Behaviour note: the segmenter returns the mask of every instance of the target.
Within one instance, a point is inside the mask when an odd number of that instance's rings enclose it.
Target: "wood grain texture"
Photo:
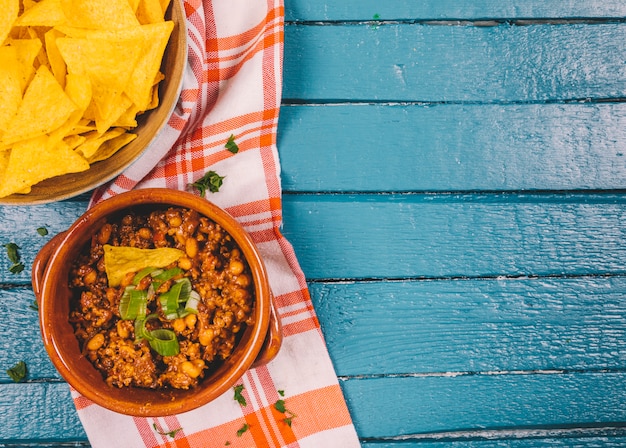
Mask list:
[[[621,274],[626,272],[626,249],[622,243],[624,236],[623,222],[626,217],[626,197],[618,195],[449,195],[312,195],[308,196],[288,195],[284,202],[285,234],[292,242],[304,272],[310,279],[331,278],[442,278],[469,277]]]
[[[36,383],[0,384],[0,424],[2,428],[0,442],[27,440],[68,440],[85,439],[86,435],[75,410],[70,394],[69,386],[65,383],[51,382]]]
[[[342,382],[342,387],[356,424],[357,431],[361,437],[380,437],[428,432],[498,428],[526,428],[538,425],[545,427],[583,426],[591,424],[601,425],[626,420],[626,374],[621,372],[567,374],[481,375],[418,377],[413,376],[357,379]]]
[[[457,105],[452,104],[438,105],[327,105],[282,107],[278,143],[282,167],[283,190],[287,191],[320,192],[368,191],[373,192],[406,191],[446,191],[622,189],[626,187],[626,158],[624,148],[626,137],[626,104],[572,104]]]
[[[346,25],[330,26],[286,26],[285,31],[285,54],[283,97],[288,101],[294,99],[306,102],[348,101],[491,102],[521,102],[573,100],[626,97],[626,67],[617,55],[623,54],[623,43],[626,38],[626,27],[616,24],[583,25],[579,24],[514,26],[506,24],[490,27],[462,26],[434,26],[403,24],[389,24],[376,27]]]
[[[626,350],[626,304],[623,300],[626,290],[626,277],[611,278],[495,279],[386,282],[316,283],[310,285],[310,291],[337,375],[350,377],[392,375],[437,375],[454,372],[462,373],[552,371],[597,371],[623,369]]]
[[[320,21],[371,20],[465,20],[504,19],[525,19],[564,18],[577,19],[583,17],[604,18],[626,17],[626,5],[618,0],[567,1],[549,0],[531,0],[515,3],[496,0],[434,0],[409,2],[401,0],[390,0],[383,2],[375,0],[337,0],[322,2],[299,0],[285,0],[285,17],[287,21]]]

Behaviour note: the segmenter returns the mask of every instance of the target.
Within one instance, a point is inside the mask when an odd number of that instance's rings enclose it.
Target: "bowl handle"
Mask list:
[[[38,303],[40,302],[41,288],[46,267],[50,258],[67,232],[63,232],[56,235],[43,246],[35,257],[32,268],[32,284],[35,297]]]
[[[271,296],[270,319],[268,331],[263,345],[257,357],[251,367],[254,368],[265,365],[276,357],[282,344],[283,337],[282,330],[282,326],[275,307],[273,296]]]

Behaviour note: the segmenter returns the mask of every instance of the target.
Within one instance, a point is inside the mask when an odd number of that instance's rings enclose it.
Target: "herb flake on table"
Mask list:
[[[181,432],[182,428],[174,429],[176,430],[167,431],[167,432],[159,428],[156,423],[153,423],[153,427],[156,432],[161,435],[168,436],[174,439],[176,435],[180,430]]]
[[[19,361],[12,367],[6,370],[6,372],[11,379],[16,383],[20,382],[24,380],[27,374],[27,367],[25,361]]]
[[[19,274],[24,270],[25,266],[21,261],[21,257],[19,253],[20,247],[16,244],[12,242],[3,245],[6,249],[7,255],[9,260],[12,264],[8,271],[14,274]]]
[[[294,417],[297,417],[297,415],[286,408],[285,400],[280,399],[275,402],[274,407],[277,411],[285,415],[285,417],[281,420],[290,427],[292,426],[292,421]],[[279,395],[284,396],[284,391],[278,391]]]
[[[250,426],[246,423],[244,423],[242,427],[237,431],[237,437],[241,437],[244,433],[248,431],[249,427]]]
[[[225,144],[225,148],[230,152],[234,154],[238,153],[239,149],[239,148],[235,141],[235,137],[232,133]]]
[[[234,390],[234,400],[238,402],[241,406],[246,406],[247,404],[245,397],[242,394],[244,387],[243,385],[238,385],[233,388]]]
[[[48,235],[48,231],[46,227],[41,227],[37,228],[37,233],[41,236],[46,236]]]
[[[190,186],[199,190],[201,196],[205,198],[207,189],[211,192],[214,193],[218,192],[223,183],[225,176],[221,176],[213,170],[209,171],[202,177],[195,182],[190,184]]]

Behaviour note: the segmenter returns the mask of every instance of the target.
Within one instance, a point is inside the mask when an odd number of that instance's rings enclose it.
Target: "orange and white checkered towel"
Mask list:
[[[238,384],[243,385],[244,406],[235,400],[233,390],[199,409],[178,415],[160,418],[136,418],[115,413],[98,406],[72,391],[78,414],[93,447],[263,447],[351,448],[360,446],[309,297],[305,279],[291,246],[281,234],[281,199],[280,168],[276,146],[276,134],[281,92],[284,9],[282,0],[184,0],[188,29],[188,60],[180,99],[167,127],[141,158],[116,179],[93,193],[92,203],[134,188],[161,187],[184,190],[211,169],[225,178],[218,193],[207,193],[207,198],[225,209],[241,222],[258,245],[266,264],[284,334],[283,345],[277,357],[267,365],[248,371]],[[232,134],[240,150],[234,154],[224,147]],[[283,400],[287,413],[274,409],[277,400]]]

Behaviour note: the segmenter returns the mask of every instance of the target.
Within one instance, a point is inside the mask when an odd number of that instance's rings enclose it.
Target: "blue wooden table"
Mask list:
[[[461,446],[626,446],[626,113],[626,3],[622,0],[465,0],[325,0],[286,0],[283,104],[278,139],[284,191],[284,232],[293,244],[307,279],[332,359],[363,447],[377,448]],[[35,207],[1,207],[0,244],[18,243],[27,268],[22,274],[10,274],[8,257],[0,256],[0,446],[84,447],[89,445],[65,385],[49,361],[40,340],[28,263],[50,236],[66,229],[86,208],[88,196]],[[28,381],[14,384],[3,372],[21,359],[29,368]],[[35,229],[45,225],[51,234],[43,237]]]

